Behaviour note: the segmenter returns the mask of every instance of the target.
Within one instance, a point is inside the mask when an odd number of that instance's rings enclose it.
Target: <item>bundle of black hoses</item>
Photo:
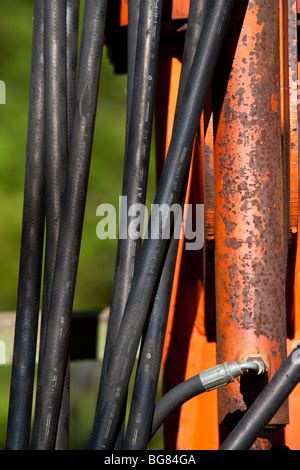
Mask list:
[[[67,0],[66,7],[66,73],[67,95],[67,126],[68,148],[68,160],[70,156],[71,139],[75,105],[76,84],[77,76],[77,60],[78,38],[79,14],[79,0]],[[66,373],[58,425],[55,448],[58,450],[65,450],[69,448],[70,418],[70,366],[68,362]]]
[[[75,108],[71,136],[68,165],[68,169],[62,206],[62,212],[53,278],[48,310],[47,333],[45,341],[43,357],[43,366],[40,371],[37,389],[36,405],[32,445],[33,449],[53,449],[55,445],[58,423],[68,360],[68,349],[71,319],[82,231],[94,129],[103,46],[107,4],[107,0],[90,0],[85,3],[82,38],[76,92]]]
[[[44,0],[35,0],[34,15],[29,112],[27,150],[21,247],[15,333],[14,348],[6,445],[7,449],[20,450],[28,448],[29,444],[35,364],[38,321],[43,251],[44,225],[44,170],[43,163],[44,141]]]
[[[161,267],[168,241],[160,237],[156,239],[147,238],[144,242],[137,261],[134,274],[123,317],[110,359],[105,382],[103,397],[97,408],[91,440],[91,448],[98,449],[109,449],[113,447],[118,430],[130,378],[142,333],[161,271]],[[176,118],[176,130],[173,134],[168,154],[159,183],[155,200],[155,204],[166,204],[171,206],[179,201],[190,160],[190,152],[206,96],[213,74],[232,9],[234,0],[213,0],[212,4],[200,37],[191,69]],[[154,225],[159,226],[159,222]]]
[[[30,95],[27,155],[24,201],[22,245],[21,250],[17,315],[8,423],[7,449],[28,449],[30,432],[35,358],[43,250],[44,226],[44,219],[46,215],[46,243],[45,266],[39,366],[39,377],[43,366],[44,348],[47,334],[49,302],[51,294],[56,254],[62,215],[62,204],[67,168],[67,161],[74,111],[74,101],[76,78],[79,0],[52,0],[48,2],[41,0],[35,0],[32,52],[31,89]],[[58,450],[68,448],[69,396],[69,376],[66,372],[63,398],[60,408],[60,415],[55,446]]]
[[[126,203],[129,208],[135,205],[144,205],[146,200],[147,185],[153,118],[158,61],[160,30],[163,0],[152,0],[145,2],[134,0],[129,3],[128,48],[128,80],[127,103],[127,126],[122,194],[126,199]],[[120,237],[118,241],[114,285],[103,361],[102,366],[97,406],[97,414],[103,400],[103,395],[110,358],[119,330],[128,296],[136,262],[141,246],[141,238]],[[125,226],[129,227],[134,218],[128,216]]]
[[[44,156],[45,160],[45,197],[46,219],[46,246],[44,276],[43,301],[39,358],[39,376],[43,366],[44,347],[47,331],[49,304],[49,300],[51,293],[56,255],[62,213],[62,203],[65,186],[65,181],[67,170],[67,130],[66,61],[66,1],[53,0],[45,3],[44,57],[45,63],[45,148]],[[58,428],[60,445],[67,446],[68,430],[62,431],[62,419]],[[67,408],[67,399],[68,391],[66,386],[63,411],[68,413]]]
[[[158,288],[154,300],[152,310],[143,335],[142,345],[140,353],[132,398],[124,448],[132,450],[145,449],[151,437],[151,431],[160,369],[171,295],[178,248],[178,239],[173,238],[168,248],[161,275]],[[210,4],[208,0],[191,0],[183,54],[182,65],[176,109],[178,110],[193,61],[199,39]]]
[[[107,8],[107,0],[87,0],[85,6],[77,84],[76,64],[79,0],[35,0],[34,28],[29,122],[18,301],[7,440],[7,449],[27,449],[29,444],[44,236],[44,220],[46,215],[46,246],[42,325],[36,403],[32,442],[32,449],[68,448],[69,390],[69,335],[81,239],[94,130]],[[115,445],[124,417],[128,385],[143,330],[144,335],[125,446],[144,449],[151,435],[152,417],[158,424],[165,414],[158,405],[154,414],[154,402],[177,251],[178,240],[167,241],[161,232],[158,239],[146,239],[143,244],[129,240],[119,242],[112,307],[99,395],[91,441],[91,448],[108,449]],[[234,0],[191,1],[176,118],[171,142],[154,203],[172,205],[181,201],[184,196],[192,145],[227,26]],[[128,109],[123,194],[129,198],[128,204],[145,203],[150,148],[163,0],[144,2],[129,1]],[[198,381],[192,379],[180,387],[184,394],[173,392],[165,397],[168,404],[179,406],[182,400],[201,392]],[[145,430],[142,434],[136,418],[142,405],[143,396],[150,407],[144,410]],[[154,337],[157,341],[157,348],[149,363],[149,345]],[[143,375],[144,366],[150,366],[150,375]]]
[[[62,205],[68,168],[69,151],[74,110],[74,100],[76,81],[77,51],[79,4],[78,0],[54,0],[45,3],[45,28],[44,33],[45,45],[45,167],[46,215],[46,248],[44,272],[44,283],[39,362],[39,377],[43,364],[43,359],[49,316],[49,302],[51,295],[57,248],[59,237],[62,215]],[[69,434],[69,367],[66,374],[55,448],[60,449],[67,449]]]

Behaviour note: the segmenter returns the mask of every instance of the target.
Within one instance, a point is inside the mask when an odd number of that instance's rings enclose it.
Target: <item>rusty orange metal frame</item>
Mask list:
[[[249,0],[232,63],[227,53],[223,70],[229,70],[230,74],[224,99],[220,97],[222,101],[216,136],[215,155],[216,247],[215,253],[216,267],[217,339],[218,362],[233,360],[242,360],[251,355],[262,355],[269,366],[269,377],[273,376],[286,355],[285,269],[287,258],[287,246],[285,246],[280,115],[280,87],[278,15],[278,4],[272,0],[261,2]],[[222,434],[226,435],[236,423],[236,417],[249,406],[255,394],[250,382],[243,388],[237,381],[219,390],[219,417]],[[287,407],[285,404],[273,419],[271,425],[283,425],[288,423]],[[240,9],[235,9],[233,19],[237,25]],[[228,41],[231,48],[236,38],[230,37]]]
[[[212,103],[215,128],[209,112],[202,117],[195,143],[186,201],[205,202],[205,216],[206,248],[194,257],[184,251],[183,242],[179,248],[164,354],[164,388],[168,389],[185,379],[217,363],[214,331],[215,317],[213,251],[216,237],[216,272],[218,340],[218,361],[239,359],[248,354],[262,353],[270,366],[270,377],[274,374],[286,352],[285,329],[285,280],[284,271],[288,245],[291,252],[291,236],[296,258],[296,269],[292,263],[288,274],[290,284],[294,284],[294,301],[290,303],[293,313],[288,319],[289,339],[286,346],[290,352],[294,340],[300,337],[300,251],[296,241],[299,225],[299,166],[297,85],[296,8],[300,13],[300,0],[250,0],[235,49],[228,39],[225,58],[234,62],[224,101],[217,102],[214,90]],[[219,444],[217,392],[212,392],[190,401],[165,424],[165,441],[167,449],[217,449]],[[156,114],[156,143],[158,176],[171,138],[181,66],[181,51],[167,46],[162,46],[160,59]],[[241,394],[240,385],[237,381],[219,393],[219,420],[223,422],[227,415],[245,409],[245,403]],[[300,385],[289,399],[289,424],[285,426],[285,444],[294,449],[300,449],[300,431],[296,426],[300,418]],[[189,0],[169,0],[173,19],[187,18]],[[288,424],[287,406],[284,405],[272,422],[274,426]],[[127,25],[127,0],[122,0],[120,14],[120,25]],[[283,442],[283,430],[269,434],[273,442]],[[270,447],[270,440],[260,439],[256,445],[261,449]],[[226,85],[225,69],[221,67],[218,72]],[[284,146],[281,154],[281,138]],[[284,214],[290,214],[285,222]]]

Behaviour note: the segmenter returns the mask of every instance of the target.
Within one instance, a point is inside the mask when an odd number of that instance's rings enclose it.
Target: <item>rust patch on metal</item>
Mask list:
[[[283,193],[281,147],[279,67],[278,5],[272,0],[250,0],[235,53],[216,133],[215,193],[216,215],[216,276],[218,355],[218,361],[236,360],[245,348],[254,347],[270,361],[270,376],[278,368],[286,352],[285,297],[285,283],[287,254],[284,236]],[[245,405],[237,383],[219,392],[219,406],[220,422],[229,413],[245,410]],[[284,406],[272,422],[282,424],[287,422],[287,410]]]

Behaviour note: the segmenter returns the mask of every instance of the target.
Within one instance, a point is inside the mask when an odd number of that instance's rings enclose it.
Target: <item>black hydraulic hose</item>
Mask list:
[[[45,25],[44,36],[45,58],[45,180],[46,202],[46,249],[44,273],[44,283],[39,362],[39,370],[38,379],[44,364],[44,351],[49,319],[49,309],[59,234],[62,215],[62,204],[65,186],[67,166],[67,95],[66,72],[66,0],[50,0],[45,3]]]
[[[6,447],[12,450],[23,450],[28,448],[29,443],[35,362],[40,294],[43,251],[44,219],[44,173],[43,162],[44,138],[44,0],[35,0],[34,9],[33,37],[28,132],[24,200],[18,294],[14,347],[7,434]]]
[[[155,401],[160,369],[168,315],[178,248],[178,240],[173,239],[170,244],[150,317],[143,340],[132,398],[124,449],[137,450],[145,449],[151,437],[151,430],[155,405]],[[191,0],[183,54],[182,65],[176,109],[178,110],[191,68],[197,46],[207,13],[209,5],[209,0]]]
[[[109,319],[104,353],[101,370],[101,376],[98,394],[97,407],[99,407],[102,400],[110,352],[113,344],[117,335],[119,326],[121,321],[125,305],[125,294],[127,299],[128,291],[127,293],[128,285],[131,281],[127,277],[132,274],[133,269],[129,270],[125,259],[125,263],[120,260],[125,250],[125,246],[119,247],[120,242],[119,240],[116,259],[114,286]],[[129,177],[130,169],[127,162],[129,133],[132,102],[134,89],[136,54],[138,35],[140,0],[130,0],[128,3],[128,35],[127,58],[127,95],[126,118],[126,133],[123,176],[123,193]],[[121,447],[123,438],[123,424],[120,423],[121,431],[116,443],[116,448]],[[123,266],[122,270],[123,274],[121,277],[118,266]],[[131,244],[131,249],[133,248],[133,244]],[[124,405],[124,414],[126,410]],[[148,167],[145,175],[147,175]]]
[[[71,138],[75,106],[76,84],[77,68],[78,38],[79,16],[79,10],[80,4],[79,0],[67,0],[66,11],[66,63],[67,85],[67,111],[68,133],[68,147],[70,150],[71,142]]]
[[[146,238],[144,242],[138,259],[119,334],[117,338],[108,369],[104,399],[101,405],[101,411],[95,422],[92,448],[107,449],[111,448],[118,425],[119,420],[142,332],[160,272],[161,266],[168,240],[160,236],[156,238]],[[157,205],[166,204],[170,207],[179,200],[183,184],[190,162],[190,151],[198,125],[205,98],[211,81],[233,5],[234,0],[214,0],[213,4],[201,35],[188,81],[178,113],[178,124],[176,130],[173,134],[168,154],[159,183],[155,201]],[[159,221],[155,220],[153,226],[159,227]],[[149,233],[151,233],[152,218],[149,223]]]
[[[282,404],[288,397],[300,380],[300,345],[293,351],[268,384],[263,390],[237,425],[221,446],[219,450],[245,450],[249,449],[255,440],[265,428]]]
[[[45,177],[46,199],[46,249],[45,272],[45,283],[44,290],[46,311],[49,310],[49,301],[51,296],[54,271],[62,214],[62,206],[67,170],[67,136],[66,61],[66,0],[50,0],[45,3],[45,128]]]
[[[200,379],[200,375],[199,374],[181,383],[169,391],[157,404],[155,408],[155,412],[153,418],[152,431],[151,435],[154,435],[160,427],[165,421],[172,412],[189,400],[194,397],[206,392],[206,390]]]
[[[136,53],[138,37],[139,14],[140,8],[140,0],[128,0],[128,31],[127,36],[128,40],[127,55],[127,89],[126,130],[126,148],[125,152],[127,152],[128,146],[128,134],[130,126],[130,121],[132,101],[134,93],[134,78],[136,58]],[[126,153],[125,155],[125,163],[126,161]]]
[[[155,87],[157,71],[159,39],[162,5],[162,0],[152,0],[148,2],[141,2],[139,20],[134,79],[133,78],[134,97],[131,103],[131,112],[129,117],[130,125],[128,131],[128,141],[125,159],[122,194],[127,198],[127,206],[145,203],[147,184],[152,129]],[[128,236],[123,238],[119,237],[116,264],[114,285],[103,364],[103,375],[106,376],[108,359],[118,334],[134,271],[134,267],[141,245],[141,238],[136,240]],[[129,94],[133,92],[131,86],[129,82]],[[132,219],[128,217],[127,225],[128,227]]]
[[[68,359],[63,388],[63,393],[61,401],[60,411],[56,437],[55,446],[55,450],[68,450],[69,448],[70,421],[70,363]]]
[[[67,0],[66,9],[66,65],[67,87],[67,118],[68,140],[68,152],[69,154],[71,143],[71,137],[74,113],[76,86],[77,62],[78,38],[79,10],[79,0]],[[66,373],[60,412],[55,447],[56,450],[67,450],[69,446],[70,416],[70,365],[68,362]]]
[[[152,134],[153,116],[157,71],[162,10],[163,0],[151,0],[147,2],[141,2],[138,18],[138,30],[135,47],[130,41],[129,48],[136,48],[135,67],[132,85],[130,76],[128,84],[128,101],[131,111],[128,115],[129,123],[125,159],[122,194],[127,198],[127,208],[137,204],[145,205],[147,185],[151,140]],[[93,436],[97,433],[98,425],[98,416],[102,404],[107,372],[112,351],[118,334],[129,292],[136,262],[141,248],[141,238],[134,239],[129,236],[119,236],[117,252],[114,284],[103,363],[97,403],[97,407],[91,441],[93,447]],[[132,6],[130,18],[133,22],[129,29],[136,28],[137,15],[133,15]],[[132,50],[130,56],[130,74],[132,73],[134,59]],[[124,214],[127,227],[135,219]],[[130,38],[134,44],[136,34],[132,31]],[[120,229],[122,231],[122,220]]]
[[[136,377],[129,418],[124,447],[127,450],[141,450],[146,449],[151,437],[151,430],[155,406],[155,402],[165,336],[175,268],[176,263],[179,239],[173,238],[170,243],[167,255],[150,317],[145,336],[143,339]]]
[[[67,112],[66,89],[66,1],[53,0],[45,2],[45,29],[44,33],[45,43],[45,179],[46,201],[46,248],[42,320],[41,329],[39,371],[43,366],[44,345],[47,332],[48,314],[54,271],[62,210],[62,204],[67,168]]]
[[[161,400],[156,404],[152,426],[152,437],[167,418],[174,410],[182,405],[192,398],[201,394],[226,385],[245,373],[254,372],[258,375],[264,372],[261,363],[253,361],[241,363],[235,362],[229,362],[217,365],[192,377],[176,386],[163,396]]]
[[[211,0],[191,0],[190,4],[185,41],[182,60],[182,68],[181,73],[176,107],[178,111],[183,95],[193,62],[200,36],[209,10],[212,6]]]
[[[126,138],[125,147],[124,170],[124,177],[125,175],[127,162],[128,142],[128,137],[130,126],[131,111],[134,88],[134,79],[138,33],[139,16],[140,4],[140,0],[128,0],[128,27],[127,38],[128,42],[127,49],[127,95],[126,118]],[[115,449],[121,449],[123,445],[125,423],[126,407],[126,401],[125,399],[123,414],[123,418],[120,422],[120,431],[116,440]],[[110,343],[109,337],[111,333],[110,329],[108,327],[107,336],[107,343]],[[107,368],[107,364],[105,363],[104,367],[102,366],[103,373]],[[121,319],[123,313],[123,309],[119,314]],[[111,332],[115,337],[114,327]]]
[[[72,133],[70,158],[65,191],[60,232],[50,304],[48,325],[42,369],[38,386],[34,427],[34,438],[32,444],[33,449],[53,449],[55,445],[55,440],[67,361],[71,318],[79,256],[88,180],[96,113],[100,73],[102,57],[107,6],[107,0],[90,0],[85,3],[85,8],[76,97],[74,121]]]

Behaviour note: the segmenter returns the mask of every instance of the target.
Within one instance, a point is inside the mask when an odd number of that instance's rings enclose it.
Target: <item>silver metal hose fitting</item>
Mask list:
[[[262,363],[256,359],[254,360],[240,363],[238,362],[228,362],[218,365],[203,372],[198,375],[206,391],[212,390],[224,386],[233,381],[238,377],[250,371],[253,371],[257,373],[257,375],[262,374],[265,370]]]

